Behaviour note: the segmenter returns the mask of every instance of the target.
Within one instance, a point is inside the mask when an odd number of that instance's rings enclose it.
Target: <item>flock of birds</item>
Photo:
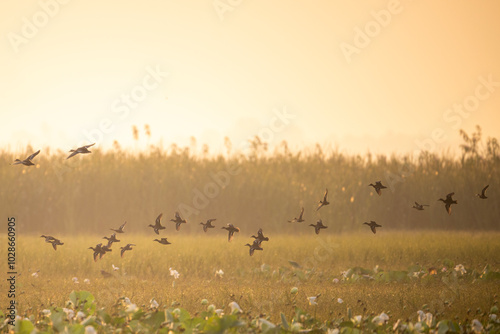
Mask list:
[[[116,233],[123,233],[126,222],[117,229],[111,229],[114,233],[109,237],[104,237],[108,242],[104,246],[101,242],[94,247],[89,247],[93,252],[93,258],[95,262],[108,252],[112,251],[111,247],[113,243],[121,241],[116,238]],[[269,241],[269,238],[264,235],[261,227],[256,234],[251,236],[255,241],[244,245],[249,247],[249,253],[251,257],[255,250],[263,250],[262,245],[262,241]],[[445,209],[450,216],[451,214],[451,205],[459,203],[453,199],[454,192],[446,195],[445,199],[441,198],[437,201],[442,201],[445,205]],[[13,165],[21,164],[25,166],[31,166],[36,165],[31,161],[40,153],[40,149],[23,160],[17,159],[14,161]],[[228,231],[228,242],[232,241],[235,233],[240,232],[240,229],[232,224],[228,224],[220,228]],[[154,224],[149,225],[158,236],[166,227],[161,224],[162,212],[156,219]],[[75,150],[70,150],[71,154],[65,159],[68,159],[78,154],[86,154],[92,152],[87,149],[96,143],[80,147]],[[62,241],[52,236],[42,235],[46,242],[51,244],[56,251],[58,246],[65,245]],[[178,232],[182,225],[188,222],[180,216],[179,212],[176,212],[174,218],[169,220],[175,223],[176,229]],[[378,195],[382,196],[382,190],[388,188],[378,181],[373,184],[367,185],[373,187]],[[320,218],[315,224],[309,224],[315,229],[315,233],[319,234],[321,230],[327,228]],[[328,189],[326,189],[322,200],[319,201],[316,211],[329,204],[328,199]],[[302,207],[299,216],[287,221],[290,223],[300,223],[305,221],[304,216],[304,208]],[[208,219],[206,223],[200,222],[205,233],[210,229],[216,227],[211,223],[217,219]],[[383,227],[374,221],[362,223],[368,225],[373,233],[376,234],[376,228]],[[480,193],[475,195],[481,199],[488,199],[485,193],[489,186],[487,184]],[[414,209],[421,211],[430,205],[415,202]],[[126,251],[130,251],[135,244],[128,244],[121,248],[121,258]],[[167,245],[172,244],[165,238],[152,240],[163,245]]]

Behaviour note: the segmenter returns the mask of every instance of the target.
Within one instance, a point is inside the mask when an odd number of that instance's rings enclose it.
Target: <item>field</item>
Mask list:
[[[221,332],[225,329],[241,327],[239,331],[327,330],[388,332],[437,329],[441,332],[481,331],[478,322],[486,331],[499,332],[498,301],[500,274],[500,201],[500,148],[496,139],[490,138],[483,142],[479,128],[470,136],[462,132],[464,143],[459,156],[426,152],[405,156],[351,156],[321,147],[292,153],[284,142],[272,151],[257,137],[250,140],[248,152],[233,151],[231,142],[225,141],[226,154],[211,155],[207,147],[198,147],[194,138],[191,147],[151,145],[148,151],[129,153],[116,143],[113,151],[104,151],[92,146],[92,153],[65,160],[67,153],[43,148],[31,167],[9,165],[17,158],[24,158],[38,149],[29,147],[23,152],[2,151],[0,155],[1,216],[16,218],[16,299],[19,318],[13,331],[30,333],[34,326],[43,331],[102,332],[154,332],[158,331]],[[126,233],[117,235],[121,242],[112,246],[113,251],[94,263],[90,249],[126,220]],[[260,227],[271,240],[262,242],[263,250],[249,256],[247,246]],[[452,191],[457,202],[449,216],[439,199]],[[230,244],[222,227],[231,222],[241,230]],[[55,236],[65,243],[55,251],[41,238],[42,234]],[[0,304],[2,312],[7,308],[8,281],[2,278]],[[149,226],[161,212],[164,229],[158,237]],[[216,228],[204,234],[199,222],[215,217]],[[178,232],[171,220],[177,210],[187,221]],[[317,236],[309,225],[320,219],[328,227]],[[368,184],[381,180],[387,186],[380,197]],[[121,259],[118,248],[128,243],[137,245]],[[374,235],[364,223],[372,220],[382,225]],[[304,211],[304,223],[287,223],[298,215],[302,207]],[[326,189],[330,204],[316,211]],[[165,236],[173,244],[165,246],[151,240]],[[487,200],[474,196],[488,184]],[[412,208],[415,202],[431,205],[421,212]],[[0,247],[0,258],[7,258],[6,247]],[[7,227],[0,235],[6,241]]]
[[[249,319],[263,317],[274,323],[281,323],[281,312],[291,322],[299,309],[323,324],[339,319],[348,320],[348,312],[353,315],[377,315],[383,312],[389,315],[391,325],[398,319],[417,322],[419,310],[432,313],[437,321],[443,319],[458,320],[462,325],[476,318],[484,324],[488,323],[490,309],[497,304],[499,292],[500,246],[498,233],[433,232],[380,232],[375,236],[369,230],[356,234],[335,234],[327,230],[318,235],[303,232],[299,235],[271,235],[263,250],[250,257],[244,244],[251,240],[249,232],[242,232],[229,244],[223,231],[213,231],[201,236],[184,236],[169,226],[168,233],[172,245],[164,246],[152,241],[153,235],[148,236],[124,233],[120,235],[121,242],[113,245],[113,251],[94,263],[90,246],[100,242],[101,236],[61,236],[65,244],[56,251],[39,236],[22,236],[18,242],[18,312],[25,317],[34,316],[35,321],[43,319],[41,310],[67,306],[71,291],[88,291],[95,297],[97,309],[111,310],[124,297],[145,310],[149,309],[152,298],[158,303],[160,309],[171,307],[185,309],[193,315],[205,312],[208,306],[201,303],[203,299],[230,315],[230,302],[236,301]],[[118,250],[125,242],[138,245],[121,259]],[[316,305],[310,305],[307,297],[318,296]],[[170,267],[181,275],[176,279],[170,273]],[[295,295],[290,291],[295,287],[299,290]],[[112,275],[106,278],[101,269]],[[224,275],[216,275],[217,270],[222,270]],[[463,265],[465,272],[460,272],[459,265]],[[436,272],[430,272],[428,268],[435,268]],[[0,256],[6,257],[3,248]]]

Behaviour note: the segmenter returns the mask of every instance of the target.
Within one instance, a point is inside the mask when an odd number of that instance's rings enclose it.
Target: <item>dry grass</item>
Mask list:
[[[121,242],[113,245],[114,251],[94,264],[91,251],[86,248],[101,241],[99,236],[60,237],[66,244],[56,251],[40,237],[20,236],[18,244],[18,294],[19,312],[33,314],[52,305],[63,306],[71,290],[88,290],[95,296],[99,307],[110,308],[121,296],[126,296],[139,305],[149,305],[150,298],[154,298],[161,304],[169,305],[174,302],[193,313],[204,310],[200,300],[205,299],[219,307],[227,306],[230,301],[236,300],[244,310],[256,314],[263,313],[278,321],[280,312],[292,315],[295,306],[313,313],[313,307],[308,305],[306,297],[321,294],[316,312],[318,318],[326,320],[333,315],[345,316],[348,307],[360,315],[365,307],[367,313],[389,312],[395,318],[415,318],[415,312],[426,304],[432,312],[449,319],[456,316],[463,320],[468,317],[467,310],[488,310],[498,298],[498,281],[475,280],[441,274],[432,278],[412,279],[406,282],[385,283],[368,280],[354,282],[342,280],[341,272],[356,266],[372,269],[378,264],[380,270],[407,270],[411,266],[418,265],[425,269],[430,267],[443,268],[445,263],[463,264],[470,275],[474,271],[480,273],[487,263],[496,272],[500,267],[500,246],[497,233],[382,233],[375,235],[365,230],[363,234],[338,235],[326,233],[319,235],[270,235],[271,240],[264,245],[264,250],[248,257],[248,248],[242,245],[250,240],[249,233],[240,233],[232,243],[228,243],[224,234],[216,232],[201,236],[187,236],[170,232],[169,239],[173,244],[166,247],[152,242],[156,235],[137,235],[126,233],[120,236]],[[133,251],[125,253],[123,260],[119,255],[119,247],[131,241],[137,245]],[[176,281],[170,274],[169,267],[181,273]],[[290,266],[289,259],[303,265],[299,270]],[[294,285],[300,289],[295,297],[289,292]],[[223,278],[216,277],[215,272],[218,268],[224,271]],[[103,278],[101,270],[112,273],[113,277]],[[113,273],[112,264],[121,268]],[[78,285],[72,281],[73,276],[79,279]],[[336,298],[342,298],[345,303],[339,304]],[[31,274],[39,270],[37,278]],[[90,284],[84,283],[84,279],[90,279]],[[340,283],[332,283],[336,277]],[[3,248],[0,255],[5,256]]]

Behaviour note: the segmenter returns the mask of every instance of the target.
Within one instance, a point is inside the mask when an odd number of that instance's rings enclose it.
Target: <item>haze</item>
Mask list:
[[[0,44],[0,110],[2,121],[0,144],[5,150],[24,151],[29,144],[35,148],[50,147],[66,151],[78,145],[97,141],[96,148],[111,149],[114,141],[134,149],[153,143],[189,145],[193,136],[199,144],[207,144],[212,152],[222,151],[225,136],[236,146],[259,134],[273,146],[284,140],[293,148],[312,147],[315,143],[352,153],[372,152],[406,154],[421,148],[439,151],[456,148],[460,142],[458,130],[472,131],[477,123],[482,127],[484,136],[497,136],[500,132],[500,46],[498,42],[500,3],[496,1],[372,1],[368,3],[337,1],[228,1],[145,1],[141,2],[40,0],[36,1],[3,1],[0,5],[0,30],[4,38]],[[132,137],[132,126],[139,128],[139,141]],[[145,124],[150,126],[151,136],[145,136]]]

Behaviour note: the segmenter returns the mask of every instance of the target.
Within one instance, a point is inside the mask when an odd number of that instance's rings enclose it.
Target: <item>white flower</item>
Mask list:
[[[263,332],[276,327],[276,325],[272,323],[265,319],[261,318],[259,318],[257,324],[258,322],[259,329],[263,330]]]
[[[340,298],[338,298],[337,301],[339,304],[343,303],[344,301]]]
[[[133,313],[138,310],[138,308],[136,304],[131,304],[133,303],[129,304],[128,305],[125,310],[125,312],[129,313]]]
[[[353,317],[353,321],[356,325],[357,324],[361,323],[362,319],[362,316],[361,315],[357,315]]]
[[[490,320],[495,321],[497,320],[497,315],[495,314],[490,314],[489,316]]]
[[[89,325],[90,326],[86,326],[85,328],[85,332],[83,333],[88,334],[97,334],[97,332],[94,327]]]
[[[44,316],[49,316],[51,313],[51,311],[47,309],[43,309],[45,310],[42,310],[42,314],[46,315]]]
[[[128,297],[124,297],[123,300],[123,301],[126,305],[130,305],[131,303],[130,299]]]
[[[68,319],[72,319],[74,316],[74,311],[71,309],[65,308],[61,309],[66,313]]]
[[[376,324],[380,326],[381,325],[385,324],[389,319],[389,317],[386,313],[382,312],[382,313],[374,318],[373,319],[372,321]]]
[[[225,315],[224,314],[222,309],[221,309],[216,309],[214,312],[219,316]]]
[[[418,316],[418,322],[421,322],[425,320],[426,318],[426,317],[425,313],[421,310],[419,310],[418,312],[417,310]]]
[[[230,303],[227,305],[231,308],[231,312],[232,314],[236,312],[234,311],[238,311],[235,313],[241,313],[243,312],[239,305],[235,302],[234,301]]]
[[[473,319],[472,322],[472,330],[476,333],[482,333],[484,329],[483,326],[479,320],[475,319]]]
[[[379,265],[376,265],[373,270],[375,274],[376,272],[377,274],[379,267]]]
[[[416,324],[415,322],[414,329],[418,332],[422,332],[422,324],[421,322],[417,322]]]
[[[458,272],[462,275],[466,273],[467,273],[467,272],[462,264],[457,264],[459,265],[455,266],[454,270]]]
[[[75,284],[79,284],[78,278],[77,277],[73,277],[72,280]]]
[[[76,315],[76,318],[79,320],[83,320],[81,319],[85,318],[85,315],[82,311],[78,311]]]
[[[341,274],[344,278],[347,278],[347,271],[342,271]]]
[[[37,278],[38,276],[38,272],[34,272],[33,274],[32,272],[32,277]]]
[[[170,274],[172,276],[174,276],[174,280],[175,279],[179,278],[180,274],[179,275],[178,271],[174,270],[171,268],[169,268]]]
[[[121,268],[114,266],[116,265],[112,264],[112,267],[114,271],[117,271]]]
[[[157,301],[153,298],[150,301],[150,308],[154,309],[158,308],[159,305]]]
[[[433,315],[433,314],[429,312],[425,314],[425,321],[428,327],[432,327]]]
[[[338,328],[334,328],[336,329],[327,329],[327,334],[339,334],[340,332]]]
[[[218,276],[220,278],[222,278],[224,274],[225,273],[221,270],[223,269],[220,269],[216,271],[215,274],[216,278]]]
[[[89,284],[90,284],[90,280],[88,279],[84,279],[84,283]]]
[[[335,278],[334,278],[332,282],[336,284],[339,283],[339,279]]]
[[[318,305],[316,301],[317,300],[317,296],[313,296],[311,297],[307,297],[309,302],[309,305]]]

